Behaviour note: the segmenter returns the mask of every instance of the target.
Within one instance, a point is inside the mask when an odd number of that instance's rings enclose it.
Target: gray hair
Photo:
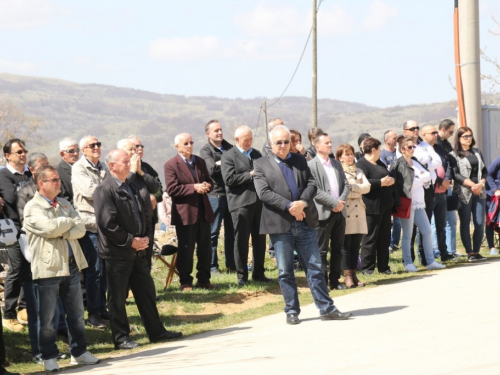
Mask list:
[[[59,143],[59,151],[66,151],[67,147],[77,144],[79,143],[75,140],[75,139],[67,137],[65,138],[63,138]]]
[[[96,136],[92,135],[86,135],[82,137],[79,142],[79,148],[82,149],[86,146],[86,141],[89,139],[99,139]]]
[[[279,119],[284,124],[283,120],[280,118],[272,118],[268,123],[268,125],[269,131],[273,129],[273,128],[278,125],[276,123]]]
[[[27,162],[27,164],[29,168],[34,168],[37,164],[39,160],[46,160],[48,159],[46,155],[40,152],[36,152],[29,154]]]
[[[234,135],[235,139],[240,137],[243,134],[247,132],[249,132],[253,135],[252,129],[246,125],[241,125],[235,130],[235,134]]]
[[[272,141],[274,133],[275,133],[280,130],[285,130],[288,134],[289,138],[291,138],[291,134],[289,128],[284,125],[278,125],[269,131],[269,139]]]
[[[181,134],[177,134],[174,139],[174,145],[178,145],[180,141],[180,139],[186,136],[188,136],[192,138],[190,134],[188,133],[179,133]]]
[[[117,148],[120,149],[124,149],[125,145],[130,144],[132,144],[134,147],[135,149],[135,143],[129,138],[127,139],[122,139],[117,142]]]

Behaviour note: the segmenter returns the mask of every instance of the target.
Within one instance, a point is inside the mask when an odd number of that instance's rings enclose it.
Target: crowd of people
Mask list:
[[[308,284],[322,320],[346,320],[353,314],[339,312],[328,291],[366,286],[357,274],[393,274],[389,264],[390,252],[401,248],[405,272],[417,272],[416,259],[430,270],[445,269],[443,262],[456,260],[456,211],[460,219],[460,234],[469,262],[485,260],[479,252],[485,229],[486,209],[494,196],[500,196],[500,157],[488,169],[470,128],[462,127],[456,130],[454,146],[449,141],[455,133],[455,123],[444,119],[437,129],[432,125],[419,126],[413,119],[405,122],[400,136],[393,129],[384,132],[384,144],[367,133],[360,134],[357,151],[349,143],[343,143],[334,152],[330,136],[317,127],[308,130],[310,147],[303,146],[301,132],[286,127],[282,119],[276,118],[269,122],[269,137],[261,152],[254,148],[252,131],[247,125],[236,128],[233,143],[225,139],[220,121],[211,119],[205,126],[207,142],[195,156],[193,137],[187,133],[178,134],[174,140],[176,155],[164,163],[165,189],[155,170],[143,160],[145,147],[136,135],[121,140],[101,161],[101,143],[96,136],[86,135],[79,142],[66,137],[59,142],[61,161],[57,166],[49,165],[47,156],[38,152],[28,154],[24,140],[9,139],[2,148],[8,165],[0,171],[0,207],[3,217],[15,222],[19,240],[6,248],[9,266],[4,285],[5,302],[2,323],[7,330],[22,332],[27,324],[34,360],[50,372],[59,371],[57,360],[67,357],[56,347],[57,333],[67,334],[70,345],[71,364],[95,364],[100,361],[87,350],[84,324],[100,328],[110,326],[114,348],[124,350],[136,348],[139,344],[132,340],[125,305],[130,290],[133,294],[149,340],[154,343],[181,337],[183,333],[166,330],[161,322],[156,303],[156,293],[151,273],[155,227],[159,218],[162,228],[175,227],[178,250],[176,266],[182,292],[217,289],[210,279],[224,271],[234,273],[237,285],[243,287],[250,282],[269,283],[265,267],[266,250],[276,259],[279,283],[284,300],[287,324],[299,324],[300,307],[294,270],[298,261],[305,271]],[[222,226],[224,230],[224,265],[220,265],[217,250]],[[496,255],[493,229],[486,226],[486,235],[491,255]],[[0,363],[5,361],[4,345],[0,342]],[[471,217],[474,228],[472,238],[470,232]],[[82,274],[86,295],[82,294]],[[249,264],[250,236],[252,256]],[[196,271],[193,275],[196,250]]]

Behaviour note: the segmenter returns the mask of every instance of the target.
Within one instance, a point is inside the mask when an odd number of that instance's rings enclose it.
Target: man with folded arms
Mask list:
[[[84,311],[82,291],[80,284],[79,272],[88,266],[78,241],[85,233],[85,225],[70,203],[62,198],[56,198],[60,192],[60,179],[56,168],[49,165],[45,165],[36,170],[35,181],[38,190],[34,197],[26,205],[24,209],[24,228],[28,236],[29,245],[32,250],[31,270],[33,275],[35,294],[37,302],[39,346],[44,364],[45,371],[50,372],[58,371],[57,357],[59,353],[56,343],[57,335],[54,323],[58,295],[60,297],[65,308],[70,335],[71,364],[96,364],[100,361],[87,350],[87,342],[85,336]]]
[[[328,293],[327,285],[322,270],[317,237],[316,228],[318,221],[318,214],[314,201],[317,189],[311,172],[304,157],[300,155],[289,152],[291,135],[287,127],[283,126],[277,126],[269,133],[273,154],[257,159],[254,164],[255,170],[254,178],[256,191],[263,203],[260,228],[260,232],[269,234],[274,244],[279,273],[278,279],[285,302],[286,324],[299,324],[300,307],[297,288],[294,273],[294,249],[306,269],[307,281],[316,305],[320,312],[321,320],[345,320],[353,315],[349,313],[341,313],[335,306]]]
[[[156,305],[156,293],[154,283],[146,257],[146,250],[150,240],[148,236],[151,223],[150,212],[146,210],[144,201],[135,185],[127,180],[131,169],[130,159],[126,151],[121,149],[114,149],[109,152],[106,158],[106,163],[109,171],[103,181],[96,189],[94,195],[96,222],[98,227],[99,249],[99,256],[105,263],[108,288],[108,302],[110,317],[110,324],[115,348],[124,350],[136,348],[138,344],[130,338],[130,328],[125,304],[129,288],[131,289],[148,337],[152,343],[183,336],[181,332],[171,332],[166,330],[161,322]]]

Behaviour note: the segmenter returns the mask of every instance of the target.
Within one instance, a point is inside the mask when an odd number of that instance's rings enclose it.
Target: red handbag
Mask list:
[[[399,199],[401,204],[398,208],[397,206],[397,212],[391,214],[395,217],[396,217],[404,219],[408,219],[410,217],[411,209],[411,198],[401,197]]]

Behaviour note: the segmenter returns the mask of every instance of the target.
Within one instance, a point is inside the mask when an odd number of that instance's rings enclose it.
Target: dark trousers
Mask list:
[[[129,286],[132,291],[144,326],[149,339],[152,341],[159,338],[165,333],[165,329],[160,320],[159,314],[156,305],[156,294],[154,282],[151,276],[149,267],[145,256],[134,256],[134,258],[129,260],[105,260],[108,289],[108,305],[110,316],[110,325],[115,346],[129,339],[130,329],[126,309],[126,301],[128,294]]]
[[[447,193],[436,193],[434,197],[433,213],[434,217],[435,227],[438,246],[439,251],[442,258],[448,258],[448,251],[446,243],[446,235],[447,213]]]
[[[252,278],[259,278],[264,276],[264,265],[266,246],[265,235],[259,233],[261,212],[262,212],[262,203],[260,201],[237,209],[231,212],[235,237],[234,248],[234,256],[238,280],[248,281],[248,266],[247,268],[250,234],[252,238],[253,257],[252,270]]]
[[[196,252],[198,260],[197,265],[197,272],[196,277],[199,284],[206,284],[210,283],[210,269],[211,253],[210,230],[210,224],[199,214],[197,222],[191,225],[176,225],[176,231],[178,242],[178,254],[176,266],[180,279],[181,285],[193,285],[193,279],[191,275],[193,269],[193,261],[195,245],[196,245]]]
[[[349,270],[349,269],[353,270],[357,269],[357,264],[359,255],[360,247],[363,236],[363,234],[346,234],[344,238],[344,242],[342,248],[342,269],[345,270]]]
[[[323,275],[325,275],[325,279],[329,285],[338,285],[341,272],[341,268],[342,248],[344,240],[346,223],[343,214],[340,212],[333,212],[327,220],[320,220],[317,228],[318,244],[321,259]],[[328,276],[328,267],[327,256],[329,248],[331,249],[329,268],[330,271]]]
[[[388,208],[379,214],[366,214],[367,220],[368,233],[363,237],[361,251],[361,261],[362,272],[374,272],[376,263],[379,272],[384,272],[390,269],[389,266],[389,248],[391,232],[391,208]]]
[[[24,294],[22,287],[23,282],[32,280],[30,264],[26,260],[22,254],[19,244],[17,243],[7,249],[9,269],[7,272],[4,284],[4,297],[5,301],[4,310],[4,319],[16,319],[17,317],[16,307],[19,307],[19,310],[26,308],[26,304]]]

